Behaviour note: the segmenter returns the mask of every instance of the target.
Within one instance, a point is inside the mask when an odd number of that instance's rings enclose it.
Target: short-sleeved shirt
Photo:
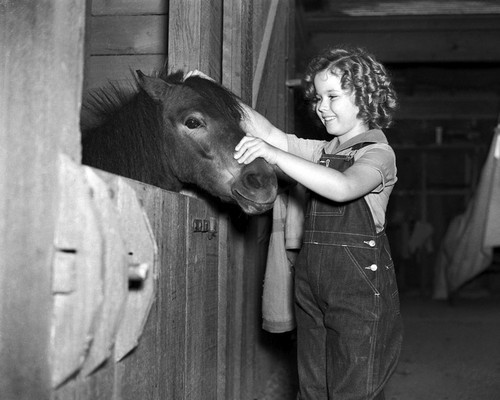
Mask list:
[[[381,130],[375,129],[358,135],[341,145],[336,137],[330,141],[301,139],[293,135],[287,135],[288,145],[288,151],[291,153],[311,161],[317,163],[321,157],[322,153],[331,154],[346,155],[350,153],[353,145],[364,142],[371,142],[375,143],[364,147],[357,151],[354,157],[355,164],[364,164],[378,171],[381,177],[382,183],[364,197],[371,211],[377,232],[384,230],[386,208],[391,194],[397,179],[396,157],[384,134]]]

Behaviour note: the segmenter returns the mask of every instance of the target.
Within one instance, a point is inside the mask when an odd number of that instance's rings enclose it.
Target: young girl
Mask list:
[[[396,96],[385,68],[363,49],[332,48],[310,61],[305,77],[306,95],[327,131],[332,137],[331,141],[307,140],[283,133],[260,114],[246,106],[247,117],[243,123],[248,134],[235,148],[235,158],[241,163],[249,163],[257,157],[263,158],[309,189],[310,197],[305,224],[304,241],[295,266],[295,288],[299,383],[298,399],[320,400],[324,399],[361,400],[384,398],[383,388],[396,367],[402,340],[402,326],[394,267],[384,227],[386,206],[396,181],[395,155],[381,129],[390,126],[396,105]]]

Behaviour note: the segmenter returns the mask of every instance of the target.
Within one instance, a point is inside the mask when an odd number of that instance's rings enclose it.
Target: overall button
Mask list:
[[[375,240],[371,240],[367,241],[365,241],[363,242],[371,247],[374,247],[376,244]]]
[[[372,271],[376,271],[378,268],[379,267],[375,264],[370,265],[369,267],[365,267],[365,269],[368,269]]]

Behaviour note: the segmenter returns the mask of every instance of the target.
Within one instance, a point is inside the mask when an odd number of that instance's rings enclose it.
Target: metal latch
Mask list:
[[[192,231],[194,232],[209,233],[209,239],[211,239],[216,236],[217,228],[217,222],[216,218],[212,217],[208,218],[210,219],[193,219],[192,226]]]

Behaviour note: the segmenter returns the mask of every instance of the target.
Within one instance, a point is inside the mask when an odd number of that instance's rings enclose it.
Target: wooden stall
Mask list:
[[[293,106],[285,81],[292,76],[293,22],[294,7],[291,1],[206,0],[89,0],[82,2],[49,0],[42,2],[7,1],[0,4],[1,51],[4,57],[0,95],[0,190],[3,195],[0,204],[1,263],[0,274],[0,391],[2,399],[117,399],[253,399],[262,397],[279,355],[262,340],[260,304],[266,245],[258,237],[268,217],[239,218],[236,222],[233,215],[211,199],[187,197],[81,165],[79,118],[81,100],[88,90],[111,80],[127,80],[137,68],[148,74],[166,63],[170,71],[200,69],[228,87],[284,130],[291,130],[289,111]],[[192,229],[197,220],[210,227],[209,231]],[[130,285],[130,279],[139,279],[139,286]]]

